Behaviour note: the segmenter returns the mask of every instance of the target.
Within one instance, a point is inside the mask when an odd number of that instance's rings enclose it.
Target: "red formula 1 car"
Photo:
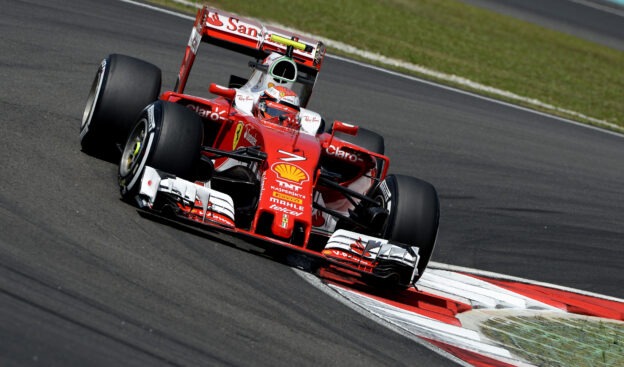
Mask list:
[[[92,86],[82,120],[80,136],[83,151],[95,156],[121,155],[119,181],[122,197],[140,207],[142,211],[190,225],[221,235],[266,247],[295,250],[325,267],[337,270],[360,282],[405,287],[414,284],[424,271],[433,251],[439,224],[439,203],[436,191],[431,184],[408,176],[388,175],[389,159],[384,154],[384,139],[377,133],[335,120],[326,133],[321,115],[306,108],[323,61],[325,49],[321,42],[205,7],[198,11],[174,89],[161,94],[161,71],[154,65],[131,57],[113,54],[102,61]],[[231,75],[228,87],[211,84],[208,90],[217,97],[209,99],[183,93],[202,41],[242,53],[253,58],[249,65],[252,70],[248,79]]]

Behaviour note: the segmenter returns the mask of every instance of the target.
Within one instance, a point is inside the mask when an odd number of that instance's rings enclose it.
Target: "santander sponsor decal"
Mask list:
[[[210,12],[206,20],[207,23],[211,25],[216,27],[220,27],[223,26],[223,22],[221,21],[219,16],[218,13],[216,13]]]
[[[229,33],[235,33],[242,36],[249,38],[257,39],[260,32],[258,28],[253,25],[243,21],[235,17],[228,16],[222,18],[225,18],[225,23],[219,14],[215,12],[210,12],[206,20],[207,25],[208,25],[212,28],[217,28],[221,30],[226,31]]]

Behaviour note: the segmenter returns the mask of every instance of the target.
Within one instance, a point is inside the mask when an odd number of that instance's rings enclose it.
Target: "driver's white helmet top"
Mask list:
[[[299,98],[295,92],[288,88],[281,86],[275,86],[269,88],[262,93],[254,105],[252,112],[256,117],[265,118],[275,118],[289,115],[292,116],[298,116],[300,110],[299,103]]]
[[[281,86],[272,86],[265,91],[265,95],[272,98],[276,102],[283,104],[290,105],[296,107],[300,107],[300,101],[298,95],[292,90],[288,88]]]

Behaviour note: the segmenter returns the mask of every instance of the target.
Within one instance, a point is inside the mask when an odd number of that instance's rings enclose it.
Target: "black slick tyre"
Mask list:
[[[152,64],[129,56],[115,54],[111,54],[103,60],[98,69],[90,90],[80,126],[80,139],[82,150],[86,153],[104,158],[119,155],[117,145],[123,143],[142,109],[158,98],[161,87],[161,70]]]
[[[350,135],[339,131],[335,132],[334,136],[340,139],[361,147],[375,153],[381,154],[383,155],[385,151],[385,145],[383,136],[365,128],[359,127],[356,135]]]
[[[121,194],[124,199],[131,201],[140,189],[141,179],[145,166],[150,166],[156,169],[191,181],[200,157],[200,151],[203,134],[203,127],[201,118],[196,114],[182,106],[171,102],[156,101],[142,111],[123,148],[118,175]]]
[[[383,231],[383,238],[419,248],[420,261],[417,266],[418,272],[417,280],[424,272],[433,252],[438,231],[440,211],[438,195],[434,187],[429,183],[413,177],[401,175],[388,175],[378,190],[376,198],[389,213],[387,221]]]

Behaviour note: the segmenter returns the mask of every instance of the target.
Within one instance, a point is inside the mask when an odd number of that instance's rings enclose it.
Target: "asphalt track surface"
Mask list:
[[[145,219],[119,200],[115,164],[94,159],[79,151],[78,128],[87,93],[100,60],[110,52],[130,54],[152,62],[163,68],[164,87],[172,87],[193,22],[117,1],[56,0],[0,1],[0,118],[2,129],[0,136],[0,366],[39,364],[48,366],[109,365],[423,365],[442,366],[454,364],[355,312],[308,285],[287,266],[270,259]],[[622,214],[624,210],[623,138],[441,88],[328,58],[310,107],[331,118],[355,121],[384,134],[393,172],[415,175],[433,183],[440,193],[442,221],[434,260],[569,286],[624,298]],[[246,73],[239,58],[213,48],[199,57],[210,61],[210,67],[199,68],[197,93],[205,92],[213,75],[222,76],[233,68]]]

